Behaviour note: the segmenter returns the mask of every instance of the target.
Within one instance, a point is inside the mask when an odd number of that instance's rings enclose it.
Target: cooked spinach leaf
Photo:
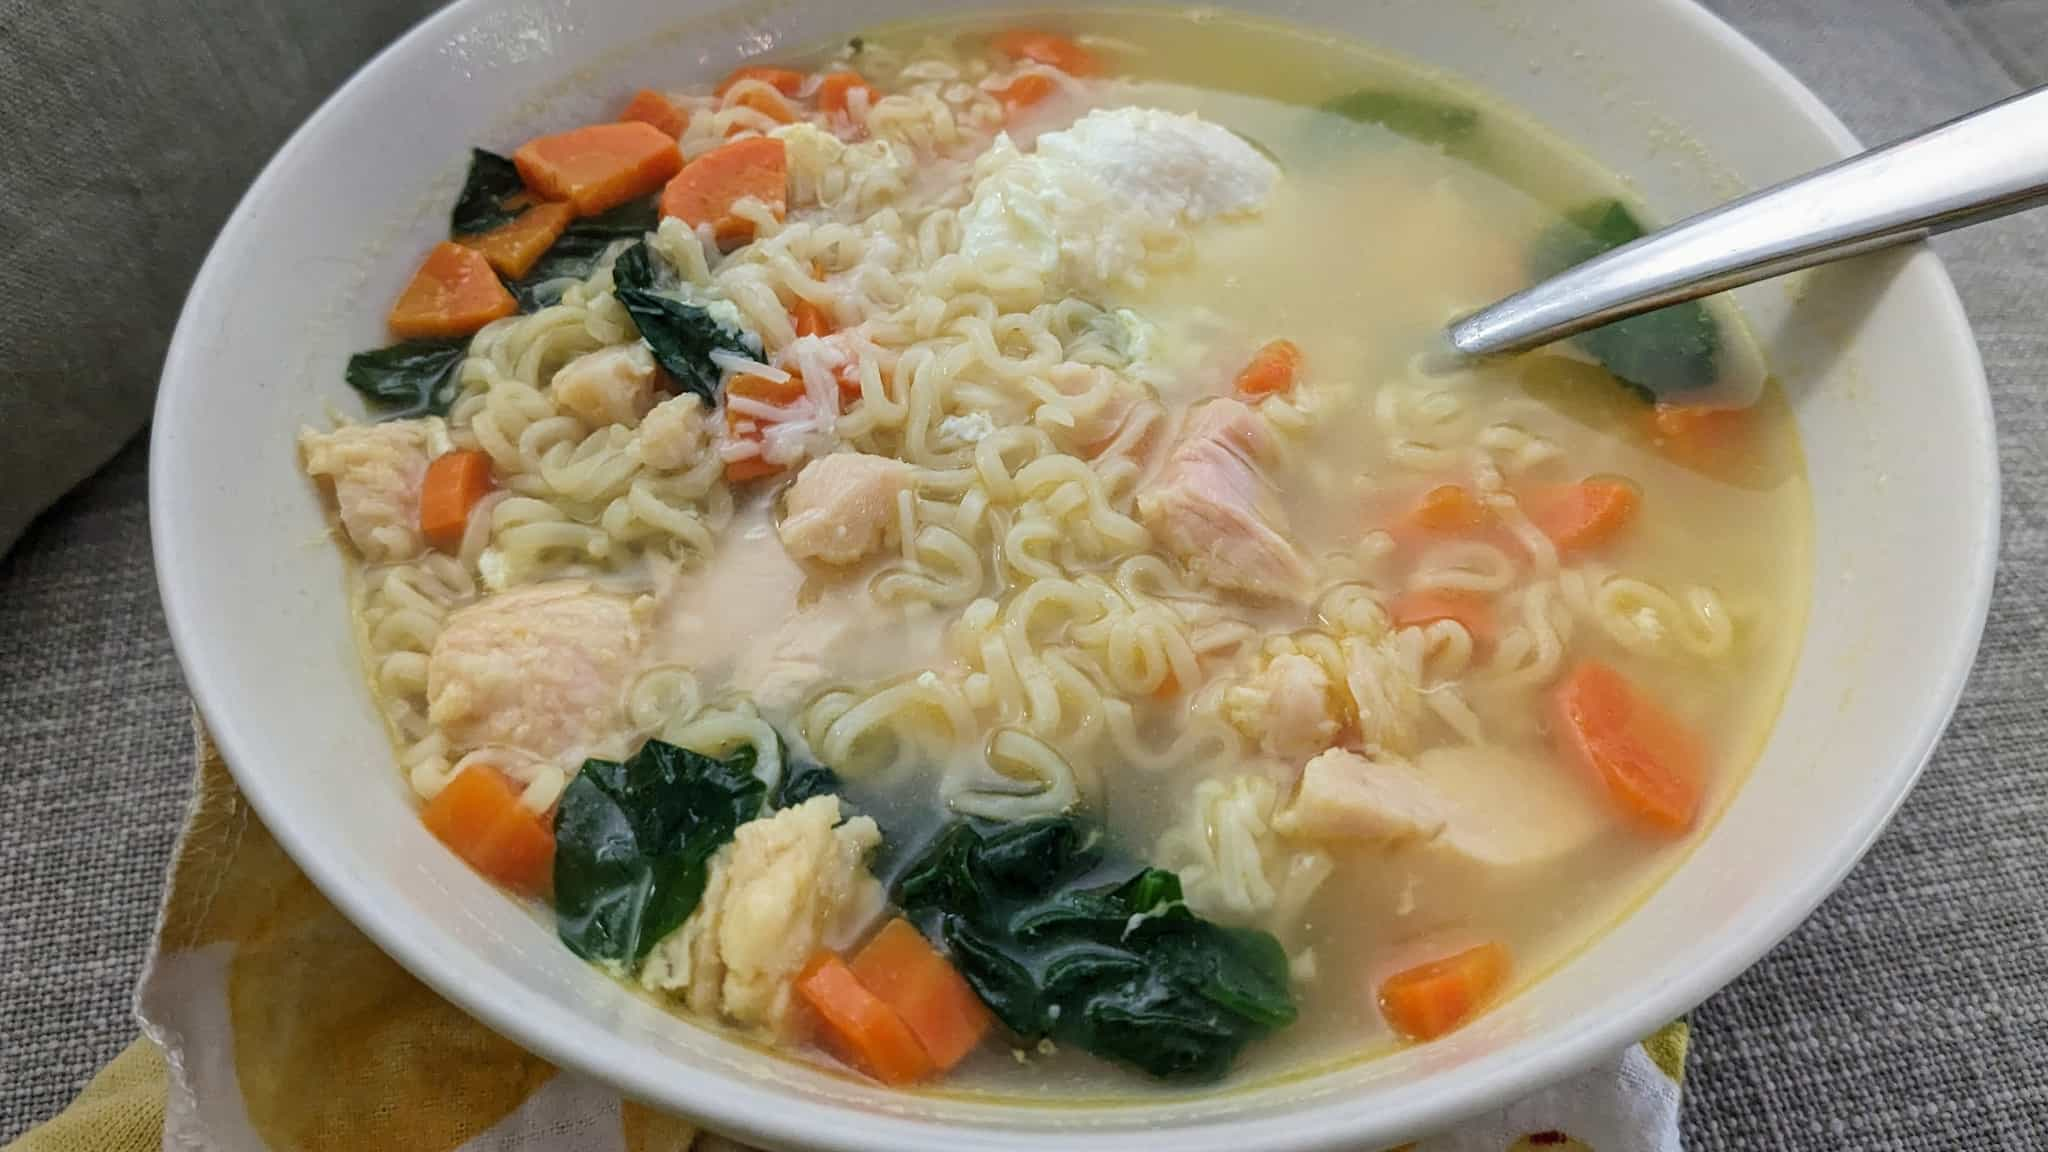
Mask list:
[[[659,221],[658,198],[650,196],[623,204],[596,215],[579,218],[564,232],[564,237],[601,237],[607,239],[634,239],[657,228]]]
[[[642,241],[622,251],[614,262],[613,279],[616,291],[654,292],[675,289],[676,283],[646,243]]]
[[[758,343],[750,347],[744,334],[720,323],[703,307],[682,300],[666,282],[644,240],[621,253],[613,264],[614,294],[625,307],[658,362],[676,383],[696,393],[710,406],[717,405],[723,373],[711,359],[710,353],[720,349],[742,356],[758,356]]]
[[[1473,107],[1390,90],[1366,88],[1328,100],[1320,106],[1322,111],[1362,123],[1378,124],[1397,134],[1422,143],[1439,145],[1454,152],[1469,146],[1474,140],[1480,127],[1480,113]]]
[[[1610,324],[1578,336],[1574,342],[1645,401],[1705,388],[1717,381],[1719,370],[1720,333],[1711,313],[1699,302],[1686,302]],[[1539,237],[1527,258],[1531,276],[1540,280],[1643,237],[1645,229],[1622,203],[1603,199],[1574,210]]]
[[[454,397],[456,369],[465,356],[467,341],[408,341],[351,356],[345,368],[345,381],[383,415],[391,418],[445,414]]]
[[[558,303],[568,285],[588,279],[596,270],[605,252],[614,244],[638,238],[656,228],[660,219],[654,197],[628,203],[596,216],[582,218],[572,223],[521,280],[508,283],[523,312],[529,313]]]
[[[517,218],[528,196],[522,178],[511,159],[480,149],[473,149],[471,163],[462,189],[451,214],[451,232],[457,236],[488,232]]]
[[[635,967],[656,943],[684,923],[701,899],[712,856],[731,839],[738,826],[760,814],[767,787],[755,774],[756,753],[751,747],[719,760],[651,738],[624,762],[590,759],[563,793],[556,811],[554,885],[559,937],[583,957]]]
[[[1167,871],[1108,862],[1097,831],[1068,817],[991,827],[962,821],[947,829],[911,866],[897,887],[897,901],[928,937],[943,943],[966,979],[1004,1024],[1028,1041],[1048,1037],[1129,1064],[1159,1078],[1209,1080],[1222,1076],[1246,1044],[1295,1019],[1285,952],[1269,934],[1220,926],[1197,916],[1184,905],[1179,878]]]
[[[824,765],[786,757],[782,779],[773,803],[776,808],[793,807],[820,795],[834,795],[842,798],[842,811],[846,811],[843,783],[837,773]]]
[[[530,314],[559,303],[569,286],[587,279],[594,270],[602,249],[592,253],[562,252],[559,246],[548,251],[530,268],[526,277],[506,283],[522,314]]]
[[[607,248],[618,241],[616,237],[578,232],[573,224],[532,266],[525,277],[507,284],[525,314],[558,303],[568,286],[587,279],[594,273]]]

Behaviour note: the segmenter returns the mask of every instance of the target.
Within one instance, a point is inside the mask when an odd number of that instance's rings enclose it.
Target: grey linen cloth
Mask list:
[[[284,139],[353,68],[437,5],[419,0],[259,3],[224,0],[60,1],[0,0],[0,136],[10,147],[0,167],[0,305],[0,553],[4,553],[33,516],[108,460],[146,422],[163,356],[186,287],[237,198]]]
[[[2040,388],[2048,357],[2048,218],[2019,218],[1938,241],[1978,331],[1996,403],[2005,487],[2004,550],[1984,651],[1954,725],[1918,788],[1867,860],[1803,928],[1695,1015],[1683,1132],[1694,1150],[2033,1149],[2048,1146],[2048,855],[2039,846],[2048,821],[2048,667],[2039,656],[2048,637],[2048,402]],[[0,186],[0,550],[21,522],[140,427],[178,301],[205,245],[263,158],[347,70],[429,6],[415,2],[241,5],[209,0],[153,0],[118,11],[0,0],[0,129],[13,146]],[[192,763],[186,698],[164,634],[148,557],[140,440],[33,526],[0,569],[0,876],[0,1140],[52,1113],[134,1034],[127,1012]],[[2048,0],[1711,0],[1711,4],[1814,87],[1867,142],[1880,142],[2048,78]]]

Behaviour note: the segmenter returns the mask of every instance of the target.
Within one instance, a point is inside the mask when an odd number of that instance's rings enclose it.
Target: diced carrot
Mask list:
[[[1563,552],[1590,550],[1609,541],[1633,520],[1640,500],[1637,490],[1624,481],[1592,479],[1576,483],[1535,488],[1521,495],[1520,502],[1525,515]]]
[[[751,239],[753,227],[750,221],[732,215],[731,208],[740,200],[751,197],[765,202],[779,218],[786,209],[787,185],[787,153],[781,140],[762,137],[734,141],[697,157],[669,181],[660,198],[661,214],[678,218],[693,227],[707,223],[712,226],[721,245],[733,246]]]
[[[1008,30],[995,38],[991,45],[1001,54],[1015,60],[1026,60],[1060,69],[1072,76],[1088,76],[1100,71],[1100,64],[1094,54],[1072,39],[1058,34],[1027,28]]]
[[[575,209],[567,203],[544,202],[526,209],[516,219],[489,232],[463,238],[458,242],[483,254],[493,269],[506,278],[516,280],[526,275],[533,265],[560,237],[575,217]]]
[[[775,92],[762,89],[751,89],[740,94],[733,102],[733,106],[749,108],[780,124],[794,123],[798,118],[797,112],[785,98]],[[746,129],[736,124],[728,130],[727,136]]]
[[[1726,470],[1740,461],[1753,427],[1749,409],[1715,408],[1658,403],[1648,414],[1648,434],[1652,447],[1667,458],[1695,470],[1713,473]]]
[[[863,393],[858,363],[850,360],[834,368],[834,379],[837,384],[842,410],[848,405],[862,399]]]
[[[422,534],[433,546],[451,551],[460,545],[466,530],[471,509],[491,488],[491,459],[487,453],[477,450],[454,450],[435,457],[429,464],[420,488],[419,521]]]
[[[778,381],[752,374],[741,374],[727,382],[725,416],[729,439],[759,442],[763,439],[758,417],[734,411],[729,400],[736,397],[786,408],[806,396],[805,384],[796,377]],[[741,482],[772,476],[784,470],[782,466],[757,456],[726,462],[725,477],[730,482]]]
[[[1484,504],[1466,487],[1459,485],[1441,485],[1427,491],[1402,521],[1402,526],[1415,535],[1453,535],[1476,532],[1492,527],[1497,519],[1494,512]]]
[[[1036,105],[1053,95],[1058,87],[1053,81],[1041,73],[1028,73],[1017,77],[995,94],[1010,115],[1015,115],[1019,110]]]
[[[1623,815],[1648,832],[1676,838],[1691,828],[1700,805],[1705,756],[1695,735],[1606,664],[1590,660],[1579,664],[1555,690],[1557,736],[1567,752],[1595,777]]]
[[[800,298],[790,311],[794,328],[798,336],[822,336],[831,334],[834,329],[830,321],[819,306],[806,299]]]
[[[867,101],[870,106],[879,98],[879,94],[858,73],[841,71],[829,73],[822,77],[817,94],[818,107],[827,115],[844,117],[851,114],[851,95],[857,91],[865,92]]]
[[[903,1018],[939,1071],[949,1070],[980,1044],[992,1024],[992,1015],[957,970],[906,920],[897,917],[889,922],[856,955],[849,965],[857,980]]]
[[[788,407],[805,397],[806,391],[803,381],[794,376],[782,381],[752,374],[741,374],[733,378],[726,386],[725,392],[728,402],[725,409],[728,431],[734,437],[759,437],[758,419],[751,415],[736,412],[730,404],[731,399],[740,398],[778,407]]]
[[[591,125],[529,141],[514,152],[514,161],[527,186],[548,199],[568,200],[581,215],[594,215],[655,192],[682,168],[682,158],[675,137],[644,121],[633,121]]]
[[[728,397],[740,397],[771,405],[788,406],[803,398],[807,394],[802,380],[794,376],[782,380],[746,373],[734,377],[727,385],[725,390]]]
[[[1463,626],[1476,645],[1489,641],[1495,632],[1495,615],[1491,600],[1482,593],[1452,589],[1425,589],[1406,593],[1396,598],[1389,607],[1389,615],[1395,628],[1422,627],[1443,620],[1455,621]]]
[[[516,313],[517,305],[483,254],[453,242],[436,244],[390,311],[387,322],[393,334],[406,339],[447,339],[468,336],[492,321]]]
[[[727,461],[724,470],[725,479],[730,483],[741,483],[777,475],[784,471],[783,467],[758,456],[743,459]]]
[[[1247,398],[1257,399],[1292,390],[1300,366],[1301,356],[1299,348],[1292,341],[1277,339],[1262,345],[1234,380],[1236,391]]]
[[[884,1000],[864,986],[842,958],[825,951],[808,963],[797,983],[798,994],[819,1020],[823,1045],[836,1056],[887,1085],[903,1085],[926,1078],[934,1072],[934,1062],[908,1024]]]
[[[679,107],[662,92],[644,88],[637,91],[621,113],[620,120],[644,122],[653,126],[672,138],[680,137],[687,128],[689,120],[687,112]]]
[[[802,88],[806,78],[804,73],[786,68],[748,65],[740,67],[728,75],[714,90],[715,95],[722,98],[732,88],[745,81],[757,81],[772,87],[785,96],[796,96]]]
[[[729,401],[736,397],[779,407],[787,407],[804,398],[806,392],[804,382],[793,376],[786,380],[775,380],[752,374],[741,374],[733,378],[726,386],[727,403],[725,410],[728,432],[732,438],[760,439],[757,417],[734,410]]]
[[[1426,1041],[1450,1032],[1472,1017],[1498,990],[1510,967],[1508,951],[1498,943],[1490,942],[1400,972],[1386,979],[1380,986],[1378,1000],[1382,1014],[1399,1033],[1412,1040]]]
[[[489,878],[523,895],[542,895],[551,888],[555,840],[543,819],[520,804],[520,789],[498,771],[483,764],[471,764],[455,776],[421,811],[421,818],[428,830],[470,865]]]

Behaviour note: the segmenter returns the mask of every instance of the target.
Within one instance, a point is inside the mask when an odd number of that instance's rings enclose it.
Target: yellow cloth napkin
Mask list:
[[[156,944],[136,999],[143,1036],[93,1079],[67,1111],[8,1146],[7,1152],[138,1152],[191,1149],[209,1152],[553,1152],[677,1152],[721,1143],[683,1122],[630,1103],[600,1083],[552,1067],[477,1023],[414,980],[341,916],[296,868],[250,810],[202,728],[195,795],[171,870]],[[1687,1033],[1680,1020],[1598,1069],[1411,1147],[1418,1152],[1677,1152],[1678,1101]]]

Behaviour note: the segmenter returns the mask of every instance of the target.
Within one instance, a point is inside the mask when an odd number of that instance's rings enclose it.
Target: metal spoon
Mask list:
[[[1465,358],[1520,353],[1635,315],[1797,270],[1916,240],[2048,202],[2048,86],[2019,95],[1891,144],[1727,203],[1587,261],[1451,324],[1445,335],[1456,353]]]

